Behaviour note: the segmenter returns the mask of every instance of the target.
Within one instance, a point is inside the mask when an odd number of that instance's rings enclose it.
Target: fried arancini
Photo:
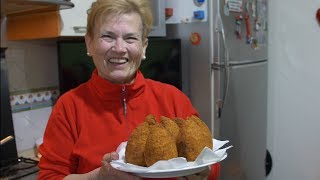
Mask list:
[[[157,125],[152,125],[148,128],[150,128],[150,132],[145,146],[144,158],[147,166],[151,166],[152,165],[156,162],[160,160],[169,160],[169,159],[178,157],[178,154],[175,140],[169,132],[160,124],[155,124]]]
[[[165,129],[172,135],[175,140],[177,140],[179,133],[179,127],[175,122],[175,121],[167,117],[163,116],[160,117],[160,122]]]
[[[212,140],[213,138],[210,130],[206,124],[198,117],[194,115],[191,115],[193,116],[187,118],[187,119],[191,119],[195,121],[198,125],[198,127],[199,125],[201,129],[200,133],[201,132],[203,138],[201,139],[205,142],[203,143],[209,146],[206,147],[209,147],[211,149],[213,148],[213,144]]]
[[[146,122],[150,125],[155,125],[157,122],[155,117],[153,116],[155,115],[150,114],[146,116],[144,122]]]
[[[163,116],[160,117],[160,123],[157,122],[154,116],[151,114],[146,116],[144,121],[141,125],[137,126],[129,138],[125,153],[126,162],[141,166],[150,166],[160,160],[168,160],[179,156],[184,157],[189,161],[194,161],[201,152],[205,146],[212,149],[213,146],[211,133],[207,125],[196,116],[189,117],[185,120],[181,118],[174,118],[173,120],[167,117]]]
[[[145,146],[147,139],[149,135],[149,125],[153,125],[157,123],[154,116],[150,114],[151,115],[146,116],[146,117],[143,123],[136,127],[130,136],[127,143],[125,154],[125,158],[127,163],[129,163],[141,166],[146,166],[146,164],[144,158],[144,154]]]
[[[213,145],[211,132],[210,131],[206,125],[198,118],[195,116],[191,116],[193,117],[189,117],[184,121],[180,119],[175,119],[175,121],[178,125],[180,128],[180,132],[179,137],[177,143],[177,147],[179,156],[185,157],[188,161],[194,161],[204,148],[205,147],[211,148],[212,150]]]
[[[174,119],[175,123],[177,124],[180,129],[182,125],[185,121],[184,119],[177,117],[175,118]]]

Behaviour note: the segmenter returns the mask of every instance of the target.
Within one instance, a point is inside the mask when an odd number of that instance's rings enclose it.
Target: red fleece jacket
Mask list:
[[[39,165],[40,170],[38,179],[60,179],[72,173],[79,174],[86,173],[101,166],[101,161],[104,154],[114,151],[122,141],[127,141],[129,136],[136,126],[143,122],[145,117],[149,114],[153,114],[158,120],[160,116],[165,116],[171,118],[178,117],[185,118],[189,116],[198,114],[185,94],[173,86],[148,79],[144,79],[142,73],[138,72],[134,83],[127,85],[112,84],[99,76],[95,69],[90,80],[76,88],[62,95],[58,100],[54,107],[49,119],[44,136],[44,141],[39,150],[42,155]],[[213,171],[217,171],[218,165],[216,169],[213,165]]]

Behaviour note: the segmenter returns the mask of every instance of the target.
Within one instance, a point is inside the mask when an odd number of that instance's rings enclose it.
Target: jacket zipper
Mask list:
[[[122,99],[123,111],[125,122],[123,123],[126,123],[127,132],[128,138],[129,136],[129,126],[127,118],[127,109],[126,94],[126,89],[124,84],[122,87],[121,93],[122,95]]]
[[[122,99],[123,109],[123,113],[126,118],[127,111],[126,96],[126,89],[124,84],[122,87],[122,92],[121,90],[122,95]]]

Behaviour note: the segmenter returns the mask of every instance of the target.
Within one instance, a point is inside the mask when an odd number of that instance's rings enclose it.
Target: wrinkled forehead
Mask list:
[[[103,12],[99,18],[96,18],[94,28],[95,30],[93,31],[97,32],[97,30],[99,31],[101,27],[102,26],[106,24],[112,24],[118,22],[124,15],[133,16],[138,18],[137,21],[139,21],[139,27],[141,34],[141,38],[143,34],[143,23],[141,17],[138,13],[132,12]]]

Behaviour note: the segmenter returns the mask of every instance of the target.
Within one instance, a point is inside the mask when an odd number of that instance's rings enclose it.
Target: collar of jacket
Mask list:
[[[140,94],[144,92],[146,84],[144,77],[140,71],[136,72],[136,77],[134,82],[130,84],[114,84],[98,75],[97,70],[95,69],[92,74],[91,78],[89,81],[90,85],[93,89],[94,91],[99,97],[100,98],[104,100],[118,100],[122,98],[122,87],[125,86],[126,95],[126,99],[129,100],[140,95]]]

